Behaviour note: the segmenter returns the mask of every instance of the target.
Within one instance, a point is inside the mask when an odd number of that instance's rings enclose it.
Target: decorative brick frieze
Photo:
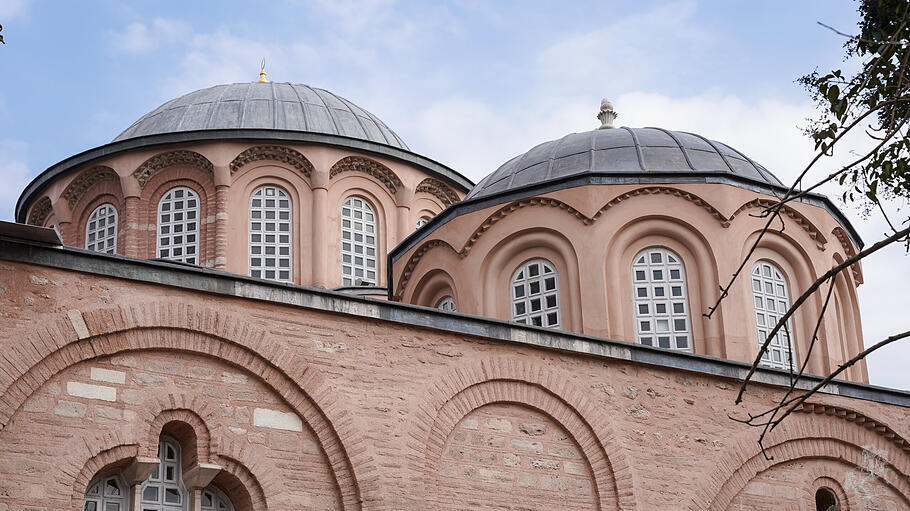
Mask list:
[[[52,212],[52,203],[49,197],[45,196],[35,202],[30,211],[27,222],[29,225],[44,226],[45,222]]]
[[[289,165],[296,169],[309,179],[314,170],[313,165],[304,155],[293,149],[282,146],[268,145],[266,146],[255,146],[245,150],[236,157],[230,164],[230,170],[232,174],[236,172],[246,165],[252,162],[265,160],[274,161]]]
[[[426,178],[418,184],[414,192],[423,192],[428,193],[434,196],[446,207],[450,206],[459,200],[458,195],[447,185],[438,179],[430,178]]]
[[[340,160],[333,165],[329,174],[330,180],[343,172],[357,172],[369,175],[378,180],[393,194],[402,186],[402,182],[398,176],[388,167],[380,163],[373,160],[357,156],[349,156]]]
[[[119,180],[119,177],[115,171],[109,167],[105,166],[95,166],[81,172],[64,190],[60,197],[65,200],[72,211],[81,198],[92,186],[101,181],[108,180]]]
[[[141,164],[133,173],[139,184],[143,188],[155,174],[166,168],[173,166],[180,165],[188,166],[201,169],[210,173],[214,173],[214,165],[206,158],[197,152],[185,150],[178,150],[159,154],[152,157]]]

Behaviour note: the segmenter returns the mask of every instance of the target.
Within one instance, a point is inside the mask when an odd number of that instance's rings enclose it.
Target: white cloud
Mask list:
[[[14,216],[14,208],[20,194],[30,180],[31,174],[26,163],[26,156],[28,149],[27,143],[18,140],[2,139],[0,143],[0,179],[4,184],[0,189],[0,219],[12,221]]]
[[[12,19],[22,17],[27,15],[29,6],[32,0],[3,0],[0,4],[0,21],[5,22]]]
[[[122,31],[110,34],[111,44],[114,51],[127,54],[141,54],[150,52],[162,45],[176,43],[186,40],[190,35],[192,31],[189,24],[180,20],[161,18],[155,18],[150,23],[134,22],[126,26]]]

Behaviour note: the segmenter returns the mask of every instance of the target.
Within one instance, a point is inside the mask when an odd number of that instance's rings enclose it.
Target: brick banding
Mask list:
[[[22,333],[23,337],[33,339],[28,349],[15,350],[10,354],[21,361],[11,379],[0,373],[0,432],[29,397],[55,373],[78,362],[138,349],[167,349],[205,354],[248,369],[274,389],[313,431],[330,463],[345,509],[359,509],[365,495],[379,491],[375,464],[361,445],[365,442],[327,388],[319,372],[296,355],[289,356],[267,332],[233,315],[185,303],[155,302],[120,308],[105,308],[83,313],[92,337],[80,341],[64,313],[39,328]]]
[[[466,414],[484,405],[499,402],[517,403],[545,413],[566,429],[579,445],[592,470],[602,509],[617,509],[632,510],[637,508],[634,496],[634,474],[616,433],[617,429],[608,416],[585,397],[582,391],[542,366],[507,358],[494,358],[454,370],[439,378],[422,399],[411,428],[409,447],[410,471],[417,497],[431,494],[432,478],[444,449],[445,439],[454,427]]]

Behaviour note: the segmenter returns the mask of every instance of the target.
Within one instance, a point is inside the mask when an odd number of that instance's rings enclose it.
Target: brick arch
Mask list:
[[[94,185],[99,182],[107,180],[115,180],[119,183],[119,175],[110,167],[101,165],[92,167],[83,171],[66,187],[61,195],[61,199],[65,199],[71,211],[76,205],[84,194]]]
[[[357,156],[347,156],[334,164],[331,168],[329,174],[330,179],[334,178],[339,174],[352,171],[367,174],[377,179],[394,195],[398,188],[402,187],[402,181],[390,168],[374,160]]]
[[[445,208],[459,201],[458,195],[447,185],[443,182],[437,179],[431,178],[426,178],[417,185],[415,192],[421,192],[428,193],[434,196],[442,203]]]
[[[755,475],[778,464],[803,458],[822,458],[839,459],[858,467],[863,466],[863,453],[872,448],[882,451],[890,447],[890,452],[898,454],[897,459],[888,460],[886,465],[898,476],[889,480],[881,479],[910,503],[910,456],[905,454],[910,448],[910,443],[886,426],[864,415],[844,408],[818,404],[806,404],[784,422],[765,439],[766,451],[774,460],[767,460],[758,445],[756,433],[752,430],[746,432],[732,443],[732,448],[723,454],[724,460],[717,463],[714,472],[701,480],[698,484],[699,491],[689,505],[688,510],[724,510],[729,503]]]
[[[275,161],[290,165],[296,169],[302,174],[308,178],[315,172],[313,164],[301,153],[288,147],[271,145],[264,145],[249,148],[240,153],[229,165],[232,175],[248,164],[255,161],[268,160]]]
[[[31,207],[27,222],[29,225],[44,226],[47,219],[52,214],[53,210],[51,199],[45,196],[35,202]]]
[[[408,446],[411,478],[419,500],[427,491],[429,470],[442,456],[446,437],[463,416],[484,405],[499,402],[510,402],[530,407],[551,417],[576,440],[589,464],[595,481],[602,508],[632,510],[637,508],[634,489],[635,476],[614,425],[606,413],[585,397],[584,393],[565,379],[539,365],[504,357],[498,357],[458,368],[442,376],[432,385],[416,407],[417,411],[411,423],[410,440]]]
[[[214,166],[206,157],[194,151],[182,150],[177,150],[154,155],[141,164],[137,168],[132,174],[137,180],[141,188],[144,188],[152,176],[164,169],[172,166],[183,165],[198,168],[213,173],[214,171]]]
[[[92,479],[101,471],[114,464],[124,462],[136,457],[139,451],[139,444],[118,430],[95,435],[72,446],[80,455],[70,456],[70,460],[87,460],[79,467],[76,461],[71,461],[67,466],[62,468],[61,474],[70,474],[69,479],[57,478],[65,488],[71,488],[71,509],[81,509],[82,501]],[[66,494],[66,489],[61,494]]]
[[[213,482],[217,485],[230,497],[237,511],[266,511],[268,507],[265,491],[257,478],[243,463],[229,456],[221,455],[218,461],[222,467],[222,471]],[[239,502],[235,500],[242,491],[246,493],[245,497],[249,499],[248,503],[243,501]],[[231,481],[222,474],[229,474],[236,482]]]
[[[164,427],[168,424],[174,422],[180,422],[192,429],[195,439],[195,452],[187,452],[184,445],[184,464],[194,460],[190,457],[195,457],[195,461],[206,463],[211,461],[211,453],[217,449],[217,445],[213,445],[213,440],[208,424],[217,419],[213,410],[204,403],[196,403],[197,399],[187,399],[184,394],[170,394],[167,400],[159,398],[156,402],[149,404],[155,408],[147,408],[137,421],[137,425],[144,424],[148,429],[142,439],[140,450],[140,455],[150,457],[156,457],[158,443]],[[206,419],[192,409],[197,407]]]
[[[8,357],[21,363],[3,368],[13,377],[0,380],[0,432],[29,396],[63,367],[94,358],[137,349],[165,349],[192,352],[215,357],[253,372],[284,398],[289,406],[309,425],[322,446],[335,475],[345,509],[359,509],[365,497],[379,491],[377,468],[364,446],[364,436],[354,427],[352,418],[342,409],[343,405],[332,399],[333,391],[318,371],[298,356],[283,352],[267,331],[233,315],[209,308],[181,302],[153,302],[115,308],[98,309],[81,315],[89,333],[78,336],[69,315],[61,314],[56,321],[49,320],[36,329],[25,328],[21,338],[33,340],[29,349],[13,347]]]

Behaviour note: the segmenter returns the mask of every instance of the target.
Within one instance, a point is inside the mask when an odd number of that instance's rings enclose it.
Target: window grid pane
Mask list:
[[[355,285],[377,285],[377,235],[376,220],[373,208],[367,201],[359,197],[349,197],[344,202],[342,209],[342,285],[346,286]]]
[[[200,207],[198,195],[188,187],[177,187],[168,191],[159,202],[158,208],[156,257],[177,261],[198,264],[198,245],[199,215]]]
[[[438,302],[437,308],[442,311],[449,312],[456,312],[456,303],[453,297],[447,296]]]
[[[416,228],[418,229],[422,227],[427,224],[430,220],[430,217],[424,216],[418,219],[416,223]]]
[[[159,441],[158,456],[160,460],[158,467],[152,475],[142,483],[140,495],[141,504],[140,509],[144,510],[165,511],[173,509],[186,509],[187,495],[182,483],[180,445],[169,438],[161,437]]]
[[[234,507],[228,497],[215,487],[211,485],[203,489],[202,504],[201,509],[204,511],[233,511]]]
[[[755,264],[752,271],[753,306],[757,331],[757,337],[759,348],[765,341],[767,336],[790,306],[786,283],[781,272],[777,267],[770,263],[762,261]],[[785,328],[781,328],[770,342],[767,350],[761,358],[760,364],[767,367],[786,369],[790,369],[790,349],[791,341],[788,331],[793,331],[789,319]]]
[[[512,320],[520,323],[551,328],[561,328],[561,320],[559,297],[558,275],[553,265],[544,259],[536,259],[525,263],[514,273],[511,282],[511,314]]]
[[[642,344],[683,351],[693,352],[693,346],[685,274],[681,259],[673,252],[661,247],[652,247],[641,252],[633,259],[632,276],[637,341]]]
[[[118,473],[110,474],[96,479],[89,484],[83,502],[82,511],[115,511],[126,510],[127,496],[126,486]]]
[[[118,220],[117,212],[115,208],[112,204],[107,203],[101,205],[94,209],[89,218],[86,225],[85,245],[86,249],[98,252],[112,254],[116,253]]]
[[[292,249],[291,245],[292,233],[291,225],[292,211],[290,199],[284,190],[276,186],[267,185],[259,188],[251,195],[249,222],[249,272],[252,277],[288,282],[292,280]]]

